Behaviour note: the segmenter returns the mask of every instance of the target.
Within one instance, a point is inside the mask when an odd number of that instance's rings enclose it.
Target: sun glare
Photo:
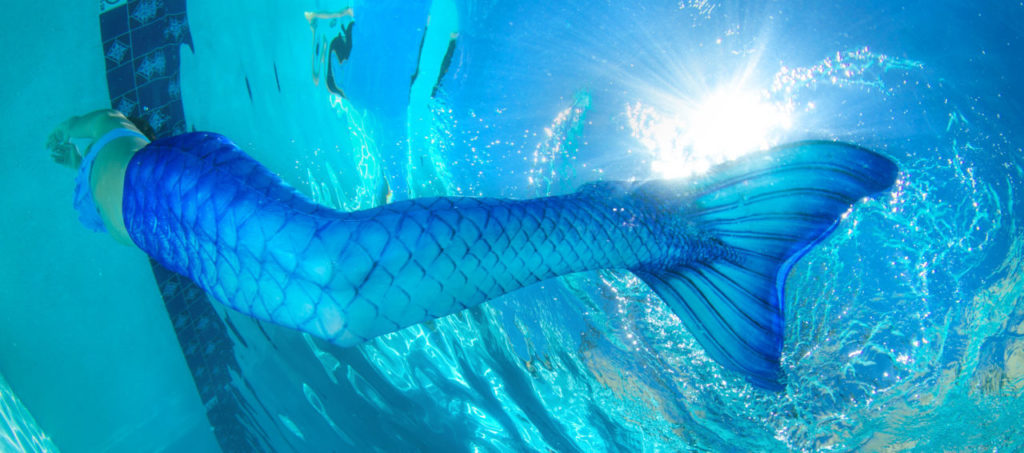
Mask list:
[[[692,113],[689,132],[694,153],[703,156],[718,154],[728,160],[750,151],[769,146],[772,142],[771,137],[781,130],[788,129],[791,125],[790,115],[778,106],[765,102],[756,93],[737,91],[722,91],[713,94],[704,100]]]
[[[692,106],[679,106],[675,112],[664,113],[638,103],[626,108],[633,134],[646,149],[653,154],[652,169],[659,177],[668,178],[682,177],[702,173],[714,164],[733,159],[750,152],[769,147],[777,143],[783,133],[792,126],[791,108],[770,102],[754,91],[738,89],[721,89],[710,94]]]

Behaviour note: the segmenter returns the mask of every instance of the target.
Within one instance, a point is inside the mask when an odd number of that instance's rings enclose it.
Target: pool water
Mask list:
[[[155,0],[103,0],[98,4],[9,5],[1,47],[12,56],[0,99],[7,114],[4,171],[8,207],[0,241],[4,316],[0,316],[0,450],[22,451],[1017,451],[1024,443],[1018,416],[1024,409],[1024,237],[1021,230],[1023,92],[1015,81],[1024,64],[1021,2],[864,2],[856,4],[786,1],[765,3],[700,0],[608,3],[481,0],[271,2]],[[344,210],[365,209],[393,199],[440,195],[526,197],[568,193],[586,181],[689,177],[750,151],[801,139],[836,139],[875,149],[899,163],[901,174],[891,193],[856,204],[831,236],[795,265],[786,283],[785,390],[761,391],[715,363],[647,286],[627,272],[592,272],[543,282],[458,314],[416,326],[346,349],[232,312],[136,251],[80,228],[70,207],[73,173],[50,163],[43,143],[50,129],[69,115],[112,106],[142,117],[164,136],[198,129],[223,133],[293,186],[320,202]]]

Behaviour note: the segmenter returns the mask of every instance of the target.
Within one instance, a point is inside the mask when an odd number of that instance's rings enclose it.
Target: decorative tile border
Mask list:
[[[106,65],[111,106],[130,116],[145,119],[160,137],[186,132],[178,78],[179,58],[179,48],[182,44],[193,45],[188,29],[184,0],[129,0],[118,6],[104,10],[100,15],[101,35]]]
[[[186,14],[185,0],[101,0],[99,16],[111,107],[131,117],[148,122],[159,138],[180,134],[186,131],[179,76],[179,50],[181,45],[192,45]],[[266,444],[256,432],[246,427],[251,409],[233,383],[232,374],[240,373],[234,350],[235,346],[228,333],[229,325],[218,315],[204,291],[189,280],[164,268],[151,260],[153,272],[175,332],[219,445],[224,452],[245,452],[265,450]]]

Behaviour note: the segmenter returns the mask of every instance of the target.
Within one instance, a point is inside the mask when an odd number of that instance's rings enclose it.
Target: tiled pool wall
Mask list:
[[[101,0],[99,19],[111,107],[134,119],[141,120],[150,125],[158,138],[184,133],[186,128],[179,78],[181,45],[192,46],[187,17],[185,0],[149,0],[119,1]],[[248,411],[244,400],[232,383],[232,370],[238,375],[239,368],[234,352],[234,345],[227,332],[228,326],[215,310],[204,291],[189,280],[151,261],[153,272],[170,319],[216,438],[223,451],[259,451],[262,443],[251,430],[246,428]]]

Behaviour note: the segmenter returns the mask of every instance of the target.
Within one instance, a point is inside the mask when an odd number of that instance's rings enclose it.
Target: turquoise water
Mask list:
[[[71,175],[46,162],[41,144],[50,127],[69,115],[109,105],[96,6],[69,6],[43,30],[12,21],[2,44],[24,63],[2,93],[12,119],[6,151],[11,214],[3,224],[5,316],[0,331],[6,449],[34,451],[408,451],[940,451],[1019,450],[1024,438],[1018,419],[1024,388],[1021,210],[1021,91],[1014,81],[1022,66],[1019,3],[867,3],[844,5],[694,1],[637,3],[457,1],[425,2],[188,3],[187,18],[193,45],[179,48],[181,101],[187,127],[224,133],[289,182],[325,204],[348,210],[375,206],[390,189],[395,199],[440,194],[524,197],[563,193],[594,179],[682,177],[753,149],[806,138],[840,139],[876,149],[897,161],[903,171],[891,195],[858,204],[829,239],[798,263],[787,282],[786,339],[782,362],[789,384],[780,394],[759,391],[711,361],[660,300],[629,273],[591,273],[545,282],[474,309],[345,349],[215,308],[232,346],[229,386],[238,399],[234,424],[208,414],[219,404],[198,396],[204,383],[186,364],[145,258],[107,238],[81,231],[70,208]],[[344,97],[328,89],[329,45],[354,20],[352,53],[334,74]],[[40,17],[26,6],[12,6],[15,17]],[[456,42],[446,72],[442,70],[451,40]]]

